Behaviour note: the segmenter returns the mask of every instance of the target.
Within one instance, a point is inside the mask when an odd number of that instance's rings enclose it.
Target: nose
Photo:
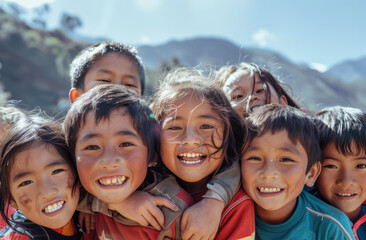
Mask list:
[[[99,166],[104,170],[112,170],[116,169],[120,167],[122,161],[121,157],[114,148],[113,146],[109,146],[108,148],[107,146],[104,152],[104,153],[99,162]]]
[[[56,195],[56,194],[58,190],[56,186],[52,180],[48,177],[45,176],[41,178],[38,188],[40,197],[42,199],[49,199]]]
[[[341,171],[337,180],[337,183],[342,185],[344,186],[348,186],[353,184],[354,182],[354,175],[347,169],[342,169],[342,171]]]
[[[194,127],[188,126],[184,132],[183,131],[183,135],[182,144],[189,145],[196,145],[200,144],[200,142],[201,138],[199,134]]]
[[[276,164],[276,162],[272,160],[265,160],[263,164],[261,169],[260,170],[260,177],[265,180],[273,180],[277,179],[279,175],[278,172]]]

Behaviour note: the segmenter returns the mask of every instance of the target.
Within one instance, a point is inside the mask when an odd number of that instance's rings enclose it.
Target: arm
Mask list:
[[[232,165],[224,171],[220,173],[213,177],[207,185],[208,191],[203,197],[206,198],[211,198],[219,200],[224,202],[226,207],[228,205],[238,190],[240,186],[241,171],[240,168],[239,161],[234,161]]]
[[[186,210],[183,214],[181,226],[183,239],[189,239],[194,236],[194,237],[198,236],[202,239],[213,239],[218,230],[223,209],[230,203],[240,186],[240,167],[238,161],[234,161],[232,165],[224,171],[213,177],[207,185],[208,190],[206,194],[204,195],[202,200]],[[215,212],[211,210],[215,208]],[[206,216],[203,219],[202,216]]]

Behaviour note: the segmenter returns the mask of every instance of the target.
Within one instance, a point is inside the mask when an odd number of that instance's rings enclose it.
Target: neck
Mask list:
[[[289,203],[285,206],[279,209],[273,210],[268,210],[260,207],[259,205],[255,204],[255,211],[256,217],[257,217],[262,221],[268,224],[275,225],[281,224],[287,221],[292,215],[295,211],[297,203],[297,199],[294,201]]]
[[[187,192],[191,195],[194,195],[201,192],[205,190],[209,179],[208,177],[205,178],[197,182],[187,182],[180,179],[178,179],[178,182],[181,187]]]
[[[351,212],[349,212],[345,213],[351,221],[353,223],[354,223],[359,219],[361,212],[362,204],[360,207]]]

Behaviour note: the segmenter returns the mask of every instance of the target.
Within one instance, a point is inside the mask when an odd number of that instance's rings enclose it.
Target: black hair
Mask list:
[[[282,130],[286,130],[289,138],[294,145],[298,142],[303,146],[307,154],[308,162],[306,173],[310,171],[311,167],[321,160],[321,150],[319,144],[319,135],[317,127],[310,116],[302,111],[294,107],[276,104],[268,104],[255,109],[249,116],[247,120],[249,131],[249,136],[250,140],[248,144],[245,148],[246,149],[254,138],[262,135],[268,132],[274,134]]]
[[[141,58],[137,55],[137,51],[135,47],[129,45],[125,45],[117,42],[106,41],[100,43],[89,46],[84,49],[75,57],[70,65],[70,72],[69,72],[72,85],[73,88],[84,89],[84,78],[91,66],[95,63],[101,58],[107,54],[112,53],[120,54],[128,57],[135,63],[138,70],[139,75],[141,83],[141,95],[143,95],[145,87],[145,73],[143,65]]]
[[[77,98],[67,113],[64,123],[64,128],[67,142],[74,161],[76,163],[75,154],[76,143],[80,129],[85,123],[88,113],[94,114],[95,118],[96,124],[103,120],[108,119],[112,111],[119,108],[125,107],[133,122],[135,129],[148,149],[148,163],[152,162],[157,152],[158,140],[159,142],[157,131],[158,124],[153,117],[151,110],[145,102],[124,86],[111,84],[107,84],[94,87],[89,91]]]
[[[315,116],[315,123],[317,124],[320,134],[320,146],[323,151],[329,143],[333,142],[339,152],[346,156],[351,154],[357,155],[361,152],[366,153],[366,113],[362,112],[360,109],[348,107],[335,106],[333,107],[325,108],[318,112]],[[357,152],[352,152],[351,145],[353,141],[357,149]]]

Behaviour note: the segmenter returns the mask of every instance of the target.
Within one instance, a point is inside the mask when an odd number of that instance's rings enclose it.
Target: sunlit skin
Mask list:
[[[66,160],[61,157],[53,145],[34,143],[24,150],[16,154],[14,158],[14,164],[10,171],[10,189],[13,199],[10,204],[15,208],[20,209],[24,216],[36,224],[53,229],[65,226],[71,219],[76,209],[79,199],[79,190],[77,187],[72,194],[72,188],[75,180],[75,176]]]
[[[86,190],[90,193],[108,204],[121,203],[137,189],[142,183],[146,176],[147,170],[147,158],[148,150],[134,126],[131,118],[125,107],[123,107],[112,110],[108,118],[101,120],[97,125],[95,122],[95,112],[88,113],[86,119],[85,124],[81,126],[77,137],[75,153],[80,181]]]
[[[89,68],[84,77],[84,89],[71,89],[70,93],[70,97],[71,103],[79,96],[88,91],[92,88],[98,85],[103,84],[116,84],[123,85],[135,92],[139,96],[141,97],[141,81],[136,63],[132,59],[127,56],[121,54],[115,53],[108,53],[100,58]]]
[[[170,111],[163,116],[162,124],[161,147],[161,154],[162,160],[168,169],[181,180],[180,182],[184,189],[191,193],[203,189],[206,185],[210,176],[221,164],[223,160],[223,155],[222,150],[215,154],[213,154],[216,150],[215,146],[221,146],[223,141],[223,134],[224,124],[218,115],[207,101],[203,100],[195,94],[192,94],[177,100],[170,107]]]
[[[355,222],[360,216],[362,204],[366,199],[366,152],[362,151],[358,154],[358,150],[353,141],[351,145],[351,151],[355,154],[345,155],[338,151],[334,143],[333,142],[328,144],[324,150],[323,149],[322,171],[316,183],[317,188],[320,194],[325,201],[341,210],[349,217],[352,222]]]
[[[240,116],[247,117],[247,105],[249,100],[249,109],[253,109],[266,104],[275,103],[287,105],[287,101],[284,95],[278,96],[273,87],[269,83],[267,91],[271,92],[269,102],[266,102],[266,88],[260,77],[258,73],[255,73],[255,87],[252,95],[253,85],[253,76],[250,76],[250,72],[243,70],[239,70],[231,75],[224,84],[223,89],[229,96],[232,107],[237,111]]]
[[[279,224],[284,222],[290,218],[296,207],[297,199],[301,192],[305,184],[309,187],[313,185],[320,170],[320,164],[315,164],[307,174],[306,171],[308,160],[308,156],[303,146],[298,142],[294,145],[289,138],[286,130],[282,130],[274,134],[269,131],[261,136],[255,137],[252,141],[248,149],[243,155],[241,160],[242,184],[245,190],[255,203],[256,216],[263,221],[269,224]]]

